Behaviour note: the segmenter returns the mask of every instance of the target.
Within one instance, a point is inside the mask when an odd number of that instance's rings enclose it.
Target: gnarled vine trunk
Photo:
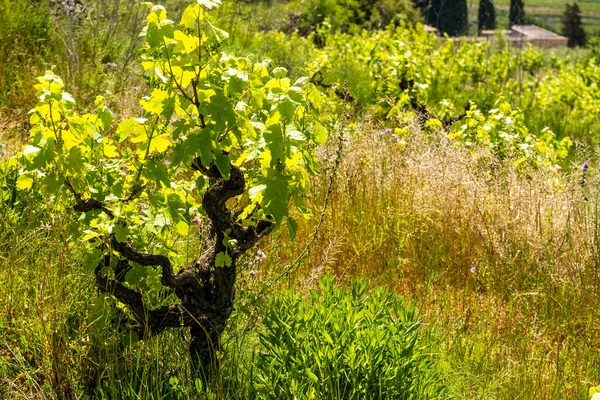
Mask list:
[[[245,188],[243,172],[237,167],[231,166],[229,179],[225,180],[214,165],[206,169],[197,159],[192,166],[209,178],[209,187],[202,198],[202,204],[211,224],[211,245],[198,259],[174,273],[170,260],[166,256],[144,253],[134,248],[128,243],[120,242],[112,235],[109,245],[123,257],[115,268],[116,280],[102,276],[101,269],[110,259],[105,259],[96,270],[96,284],[101,291],[110,293],[127,306],[135,318],[128,325],[143,338],[158,334],[169,328],[189,328],[191,336],[190,355],[193,366],[205,380],[219,371],[218,354],[221,336],[233,309],[238,258],[264,236],[271,232],[273,225],[265,221],[259,222],[256,227],[244,227],[237,222],[225,205],[228,200],[243,193]],[[157,266],[161,268],[161,283],[172,290],[180,300],[179,304],[148,309],[144,302],[143,294],[124,285],[121,278],[130,267],[128,262],[135,262],[142,266]],[[105,205],[94,199],[83,201],[77,198],[76,210],[95,209],[106,209]],[[230,266],[216,266],[217,254],[227,252],[231,260]],[[237,241],[236,248],[228,248],[224,243],[226,236]]]

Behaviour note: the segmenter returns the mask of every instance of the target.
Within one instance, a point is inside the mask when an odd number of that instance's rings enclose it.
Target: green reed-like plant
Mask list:
[[[337,286],[331,278],[322,278],[319,290],[311,292],[311,299],[304,299],[292,293],[277,296],[271,300],[265,321],[268,330],[260,335],[262,346],[254,373],[254,387],[260,398],[335,399],[431,399],[442,397],[445,391],[440,371],[432,360],[430,345],[420,333],[417,311],[415,306],[381,288],[368,292],[368,281],[355,281],[349,290]]]

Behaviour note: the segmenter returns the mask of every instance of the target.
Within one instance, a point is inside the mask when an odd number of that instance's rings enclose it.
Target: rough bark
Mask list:
[[[255,227],[246,228],[237,222],[226,206],[228,200],[243,193],[245,189],[244,172],[232,165],[229,179],[225,180],[214,165],[206,169],[197,158],[193,164],[193,168],[202,172],[209,180],[210,184],[202,199],[202,205],[211,223],[211,245],[199,258],[175,273],[169,259],[164,256],[145,253],[135,248],[129,243],[121,243],[112,235],[108,245],[123,257],[114,268],[116,280],[103,276],[102,269],[110,263],[110,258],[104,259],[96,269],[96,285],[101,291],[110,293],[129,308],[133,317],[128,325],[143,338],[158,334],[170,328],[189,328],[191,337],[189,349],[193,366],[202,378],[208,380],[219,371],[218,355],[220,339],[233,310],[238,258],[272,230],[272,223],[262,221]],[[179,304],[151,309],[145,306],[143,294],[128,287],[121,280],[130,267],[128,262],[134,262],[144,267],[161,267],[161,284],[174,292],[180,300]],[[106,212],[106,204],[94,199],[83,201],[76,195],[77,204],[74,208],[79,211],[101,210]],[[229,267],[217,267],[215,261],[218,253],[227,251],[232,261]],[[228,236],[237,240],[237,247],[229,250],[223,243],[226,231],[230,232]]]

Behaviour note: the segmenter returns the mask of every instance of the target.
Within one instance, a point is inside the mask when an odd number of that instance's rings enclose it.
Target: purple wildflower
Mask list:
[[[267,258],[266,254],[260,249],[257,252],[257,257],[256,257],[258,262],[261,262]]]
[[[199,226],[201,223],[201,222],[200,218],[196,215],[194,218],[194,223]]]
[[[167,159],[165,159],[164,162],[165,165],[168,166],[170,165],[170,161]]]
[[[106,62],[101,65],[105,68],[107,68],[111,67],[116,68],[117,66],[118,65],[114,62]]]
[[[254,269],[250,271],[249,274],[252,278],[255,278],[257,276],[258,272],[258,270]]]
[[[257,265],[267,258],[266,254],[261,250],[259,249],[254,259],[254,260],[248,262],[248,265]]]
[[[391,117],[390,120],[391,122],[395,122],[395,118],[393,117]]]
[[[392,131],[392,129],[390,128],[386,128],[384,131],[380,132],[380,135],[386,135],[391,133]]]
[[[589,160],[587,160],[582,164],[581,169],[584,173],[588,168]]]
[[[471,267],[470,272],[474,274],[478,272],[477,271],[476,267],[472,266],[474,267]]]
[[[392,141],[395,142],[397,142],[399,139],[400,138],[399,135],[393,135],[392,137]]]
[[[126,164],[123,164],[120,168],[120,173],[124,175],[126,175],[127,172],[126,171],[127,167]]]

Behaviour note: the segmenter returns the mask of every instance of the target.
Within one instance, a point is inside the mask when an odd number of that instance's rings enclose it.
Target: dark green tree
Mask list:
[[[587,46],[587,36],[582,23],[578,2],[571,5],[567,4],[562,19],[562,35],[568,38],[568,47]]]
[[[496,29],[496,15],[495,11],[494,0],[480,0],[479,4],[478,21],[478,32],[485,30],[491,30]]]
[[[510,4],[509,17],[509,26],[518,25],[522,25],[526,23],[525,11],[524,6],[523,0],[511,0]]]
[[[427,12],[429,4],[429,0],[412,0],[414,7],[420,12],[423,17],[427,17]]]
[[[466,0],[431,0],[427,12],[427,16],[426,20],[428,24],[437,28],[441,33],[445,33],[451,36],[458,36],[468,34],[468,13]]]

